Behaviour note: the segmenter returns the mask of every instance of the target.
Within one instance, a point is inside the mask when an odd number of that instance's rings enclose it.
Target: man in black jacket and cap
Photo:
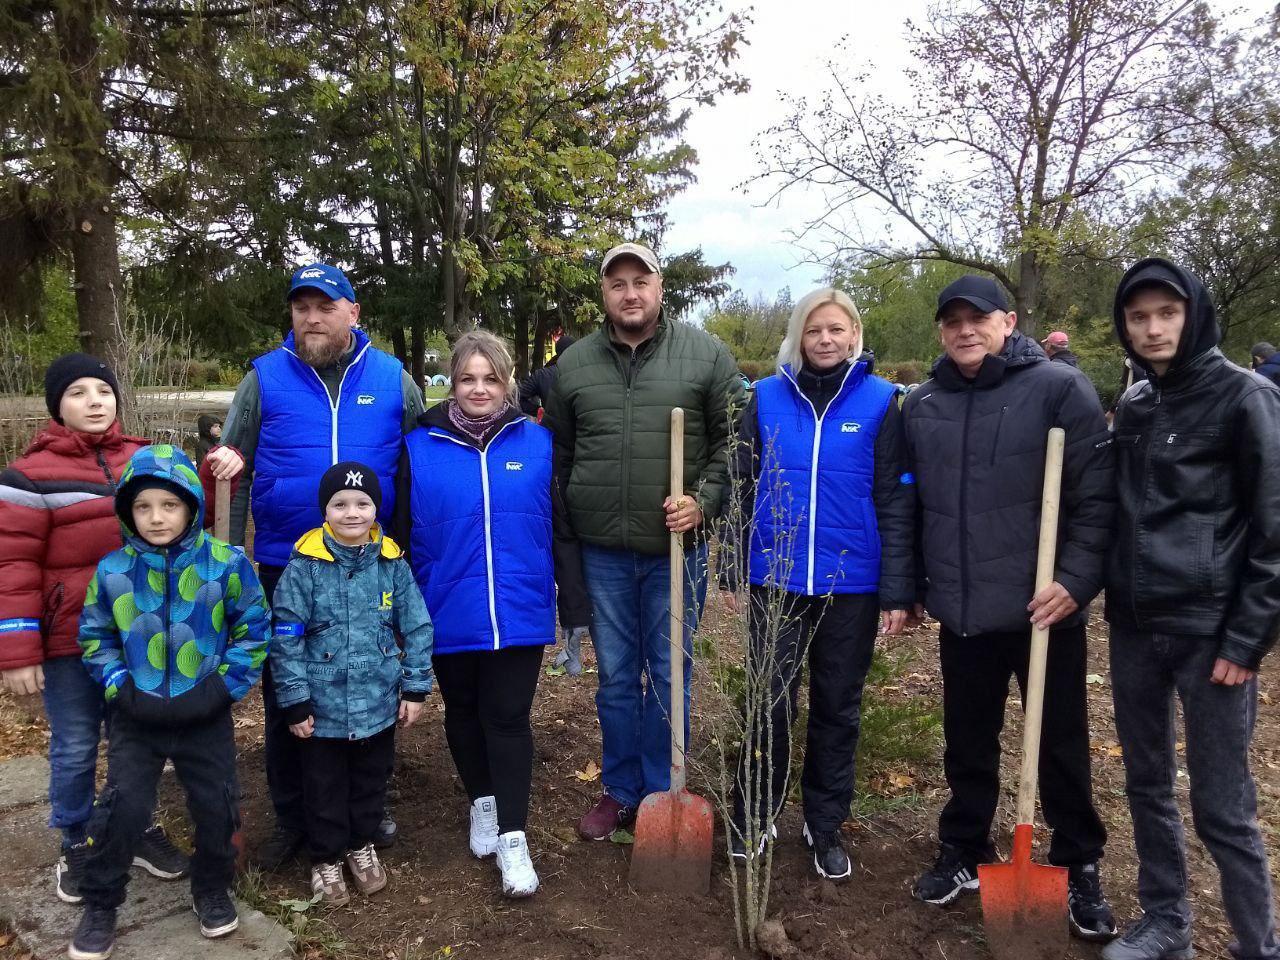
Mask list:
[[[1186,763],[1195,829],[1219,867],[1223,903],[1237,940],[1229,947],[1234,958],[1279,959],[1268,859],[1257,820],[1256,793],[1248,758],[1256,711],[1258,670],[1280,627],[1280,391],[1273,383],[1228,361],[1217,348],[1221,336],[1208,293],[1201,280],[1165,259],[1138,262],[1121,279],[1113,313],[1119,341],[1147,379],[1132,386],[1120,401],[1114,426],[1119,504],[1116,539],[1108,562],[1106,615],[1111,625],[1111,670],[1117,732],[1122,745],[1139,868],[1138,891],[1143,917],[1103,951],[1104,960],[1176,960],[1193,955],[1184,834],[1174,792],[1179,763],[1175,753],[1174,694],[1182,701]]]
[[[999,794],[1000,737],[1011,674],[1025,691],[1033,621],[1050,628],[1040,769],[1041,806],[1053,834],[1048,860],[1069,869],[1070,923],[1075,935],[1095,941],[1114,937],[1115,926],[1097,871],[1107,834],[1092,804],[1086,685],[1086,623],[1088,603],[1099,593],[1114,514],[1113,466],[1110,436],[1096,392],[1078,368],[1050,361],[1037,343],[1019,333],[1002,289],[991,279],[966,275],[939,294],[937,317],[944,354],[934,365],[931,378],[911,393],[903,405],[908,447],[918,500],[918,567],[925,574],[924,605],[940,623],[940,655],[944,687],[945,772],[952,794],[939,819],[940,852],[934,865],[918,879],[913,892],[918,899],[941,906],[978,887],[977,864],[996,860],[990,832]],[[1034,586],[1047,435],[1054,426],[1066,430],[1060,537],[1053,584],[1037,594]]]

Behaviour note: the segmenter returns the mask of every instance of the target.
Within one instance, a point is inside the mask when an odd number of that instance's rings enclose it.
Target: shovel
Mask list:
[[[708,800],[687,792],[684,731],[684,590],[682,534],[670,533],[670,701],[671,757],[670,790],[647,795],[638,808],[629,880],[636,891],[707,895],[709,891],[712,850],[713,813]],[[677,407],[671,411],[671,497],[684,497],[683,468],[684,410]]]
[[[1049,637],[1047,628],[1033,627],[1026,691],[1022,765],[1011,862],[978,866],[982,908],[988,946],[997,960],[1057,960],[1067,953],[1067,869],[1032,863],[1031,855],[1043,708],[1045,674]],[[1052,582],[1055,560],[1062,467],[1065,434],[1061,428],[1052,428],[1048,436],[1035,587],[1037,593]]]

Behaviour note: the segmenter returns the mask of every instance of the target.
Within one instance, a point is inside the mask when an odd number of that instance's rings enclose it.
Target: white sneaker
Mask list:
[[[470,850],[476,858],[483,858],[493,855],[497,850],[499,841],[496,799],[492,795],[476,799],[472,804],[470,810]]]
[[[506,896],[515,898],[528,897],[535,893],[538,888],[539,882],[532,863],[524,831],[513,831],[501,835],[498,839],[497,858],[502,877],[503,891]]]

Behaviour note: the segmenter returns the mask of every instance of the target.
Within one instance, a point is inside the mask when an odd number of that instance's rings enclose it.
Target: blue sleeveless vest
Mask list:
[[[372,468],[378,476],[383,496],[379,519],[385,528],[394,508],[395,477],[401,445],[404,406],[401,363],[393,357],[372,347],[365,333],[354,329],[354,357],[344,374],[336,403],[331,403],[329,394],[316,371],[296,357],[292,331],[282,346],[252,361],[260,384],[262,420],[254,467],[251,501],[255,529],[253,554],[257,562],[281,566],[288,564],[294,543],[322,520],[317,502],[320,477],[329,466],[344,460],[356,460]]]
[[[752,584],[775,586],[797,594],[813,596],[878,592],[880,564],[880,544],[873,498],[875,440],[896,388],[885,380],[867,374],[866,363],[851,363],[843,383],[820,420],[809,400],[801,393],[790,367],[755,384],[761,464],[752,519],[749,577]]]
[[[525,418],[503,426],[482,451],[439,428],[420,427],[405,437],[411,471],[411,561],[434,625],[434,654],[442,654],[554,643],[556,586],[553,573],[551,508],[552,440],[549,431]]]

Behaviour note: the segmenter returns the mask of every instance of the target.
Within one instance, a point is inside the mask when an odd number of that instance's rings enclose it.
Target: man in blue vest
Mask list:
[[[314,262],[295,270],[288,295],[292,329],[281,346],[256,359],[238,388],[224,425],[222,444],[207,456],[216,478],[229,479],[243,472],[252,482],[240,484],[231,506],[231,542],[243,545],[249,507],[254,517],[253,554],[266,595],[270,601],[296,540],[316,525],[316,491],[322,474],[337,461],[357,460],[373,467],[385,492],[379,519],[385,525],[392,514],[396,471],[404,434],[414,428],[424,406],[421,390],[397,359],[373,347],[367,335],[357,328],[361,310],[350,282],[337,267]],[[275,700],[269,665],[265,666],[262,686],[266,721],[265,746],[268,784],[277,818],[275,830],[256,858],[264,869],[274,870],[297,854],[304,840],[298,746]],[[380,829],[380,845],[390,845],[396,826],[388,817]]]

